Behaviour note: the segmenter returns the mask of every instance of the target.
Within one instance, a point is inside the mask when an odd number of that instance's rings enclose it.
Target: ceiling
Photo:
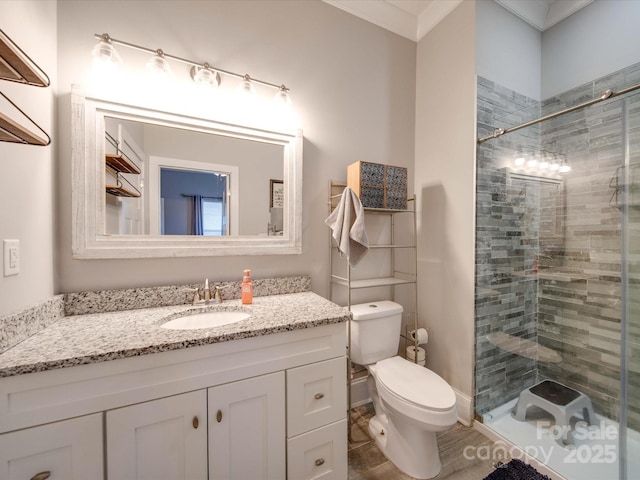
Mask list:
[[[325,2],[404,37],[417,42],[459,5],[464,0],[324,0]],[[592,2],[594,0],[494,0],[498,3],[537,29],[543,31],[559,22]]]

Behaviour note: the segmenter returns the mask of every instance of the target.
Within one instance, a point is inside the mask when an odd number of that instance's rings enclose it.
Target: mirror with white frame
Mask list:
[[[302,132],[271,131],[165,112],[88,97],[76,86],[72,94],[73,230],[73,258],[135,258],[222,255],[292,254],[301,251]]]

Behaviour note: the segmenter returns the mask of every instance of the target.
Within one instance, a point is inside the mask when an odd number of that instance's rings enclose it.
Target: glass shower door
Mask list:
[[[637,454],[640,449],[640,92],[625,98],[623,108],[625,167],[622,176],[622,202],[624,242],[623,259],[624,264],[623,279],[623,315],[622,332],[623,338],[621,356],[621,417],[620,440],[620,478],[624,480],[640,479],[640,459]]]

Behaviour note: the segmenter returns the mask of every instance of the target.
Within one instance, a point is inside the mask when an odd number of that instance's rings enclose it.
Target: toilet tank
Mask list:
[[[400,337],[401,322],[403,306],[391,301],[375,301],[351,306],[353,318],[351,322],[351,348],[350,353],[351,361],[363,365],[373,364],[383,359],[397,355]]]

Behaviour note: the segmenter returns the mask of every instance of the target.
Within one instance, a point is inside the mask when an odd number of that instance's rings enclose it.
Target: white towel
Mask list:
[[[333,231],[333,237],[337,244],[340,253],[346,255],[351,266],[356,266],[369,250],[369,243],[365,228],[364,209],[357,195],[350,187],[346,187],[343,192],[340,201],[334,210],[325,221],[325,224],[329,226]]]

